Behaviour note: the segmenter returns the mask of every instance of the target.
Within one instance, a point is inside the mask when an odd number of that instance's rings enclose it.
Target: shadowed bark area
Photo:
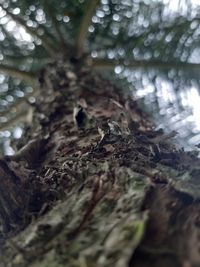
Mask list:
[[[26,200],[27,202],[27,197],[26,193],[24,194],[20,194],[21,186],[21,181],[19,177],[10,169],[5,161],[1,160],[0,161],[0,175],[1,179],[0,196],[0,214],[2,227],[4,232],[7,232],[12,229],[12,225],[14,226],[15,223],[21,223],[22,219],[21,209],[22,210],[23,210],[25,206]]]
[[[156,130],[139,108],[136,102],[123,96],[123,93],[109,82],[95,73],[88,67],[73,66],[61,61],[48,64],[39,77],[40,85],[40,95],[34,104],[35,111],[32,124],[28,126],[20,145],[22,147],[16,155],[2,160],[9,170],[5,171],[8,182],[10,171],[19,178],[21,185],[9,188],[15,194],[13,199],[17,200],[20,191],[19,203],[14,203],[10,211],[17,212],[20,205],[20,217],[23,222],[15,221],[13,214],[9,213],[10,220],[6,221],[3,213],[0,212],[1,218],[8,227],[9,233],[2,229],[1,266],[70,266],[91,267],[96,266],[115,267],[134,266],[198,266],[200,262],[199,245],[199,196],[200,192],[198,182],[200,162],[195,152],[185,152],[171,144],[171,139],[176,133],[164,134],[162,129]],[[0,199],[1,206],[4,207],[4,202]],[[12,226],[12,218],[16,224]],[[21,205],[22,200],[27,203]],[[24,198],[24,193],[29,195]]]

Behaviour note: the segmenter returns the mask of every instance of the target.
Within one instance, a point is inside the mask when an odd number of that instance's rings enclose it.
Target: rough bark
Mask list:
[[[174,133],[166,135],[162,130],[155,130],[138,107],[136,102],[124,96],[117,88],[87,67],[78,65],[74,66],[61,61],[49,64],[41,72],[39,79],[41,87],[40,96],[34,104],[35,111],[32,124],[28,125],[21,143],[21,149],[12,157],[5,157],[0,162],[1,191],[0,204],[0,217],[2,222],[1,255],[0,266],[29,266],[36,267],[71,266],[76,267],[109,266],[164,266],[200,266],[199,241],[199,196],[200,192],[198,182],[200,163],[194,152],[187,153],[171,144],[170,140]]]

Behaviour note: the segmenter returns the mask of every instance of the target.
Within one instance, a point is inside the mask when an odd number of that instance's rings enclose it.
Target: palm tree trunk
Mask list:
[[[197,181],[199,161],[195,155],[178,150],[170,142],[172,135],[165,135],[162,130],[155,131],[135,101],[125,97],[122,91],[86,66],[74,65],[60,61],[48,64],[38,77],[40,84],[40,94],[34,105],[34,114],[32,124],[24,133],[23,146],[16,155],[2,159],[0,167],[1,182],[0,215],[3,227],[2,232],[1,266],[53,266],[89,266],[121,267],[128,266],[197,266],[200,262],[198,247],[193,246],[198,240],[198,224],[199,204],[193,200],[200,198]]]

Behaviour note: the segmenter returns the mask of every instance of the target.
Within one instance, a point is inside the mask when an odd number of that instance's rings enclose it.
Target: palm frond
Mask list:
[[[200,64],[191,63],[187,62],[170,61],[152,60],[130,60],[118,59],[120,60],[112,59],[102,59],[98,58],[96,59],[92,59],[92,65],[97,69],[106,69],[104,68],[112,69],[116,67],[117,66],[123,66],[127,68],[141,68],[146,69],[148,68],[153,69],[151,68],[160,69],[167,69],[167,70],[171,69],[190,70],[200,70]]]
[[[35,85],[36,83],[36,77],[34,73],[32,73],[24,71],[14,68],[13,67],[1,64],[0,65],[0,72],[3,72],[1,73],[6,74],[16,78],[18,78],[27,82],[32,85]]]
[[[9,9],[2,6],[4,5],[0,4],[0,6],[7,14],[9,16],[17,23],[23,27],[30,35],[37,38],[42,41],[42,43],[44,47],[49,54],[54,57],[55,55],[56,50],[55,49],[50,43],[45,36],[38,34],[37,29],[32,28],[27,25],[25,20],[9,11]]]
[[[46,1],[44,0],[43,3],[44,10],[52,22],[52,24],[55,30],[55,32],[58,38],[60,43],[63,46],[61,47],[65,47],[65,40],[63,36],[63,34],[60,27],[58,20],[56,19],[56,15],[53,10],[52,5],[50,5],[49,1]]]
[[[82,55],[84,47],[85,40],[87,36],[88,30],[88,28],[91,22],[92,17],[100,1],[101,0],[88,0],[87,4],[86,5],[84,15],[81,21],[80,26],[79,32],[77,37],[76,44],[77,54],[79,58]]]

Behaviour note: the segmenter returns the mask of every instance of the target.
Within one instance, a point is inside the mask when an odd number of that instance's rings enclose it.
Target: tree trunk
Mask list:
[[[32,122],[25,131],[20,150],[13,156],[1,159],[0,164],[1,185],[0,216],[2,222],[1,255],[0,266],[32,266],[36,267],[70,266],[91,267],[158,266],[200,266],[199,229],[199,196],[200,192],[198,182],[200,163],[195,154],[176,149],[169,141],[174,133],[166,135],[161,129],[156,131],[133,100],[124,97],[122,92],[87,66],[74,65],[60,61],[49,64],[42,70],[38,79],[40,83],[40,91],[39,96],[33,105],[35,110]]]

